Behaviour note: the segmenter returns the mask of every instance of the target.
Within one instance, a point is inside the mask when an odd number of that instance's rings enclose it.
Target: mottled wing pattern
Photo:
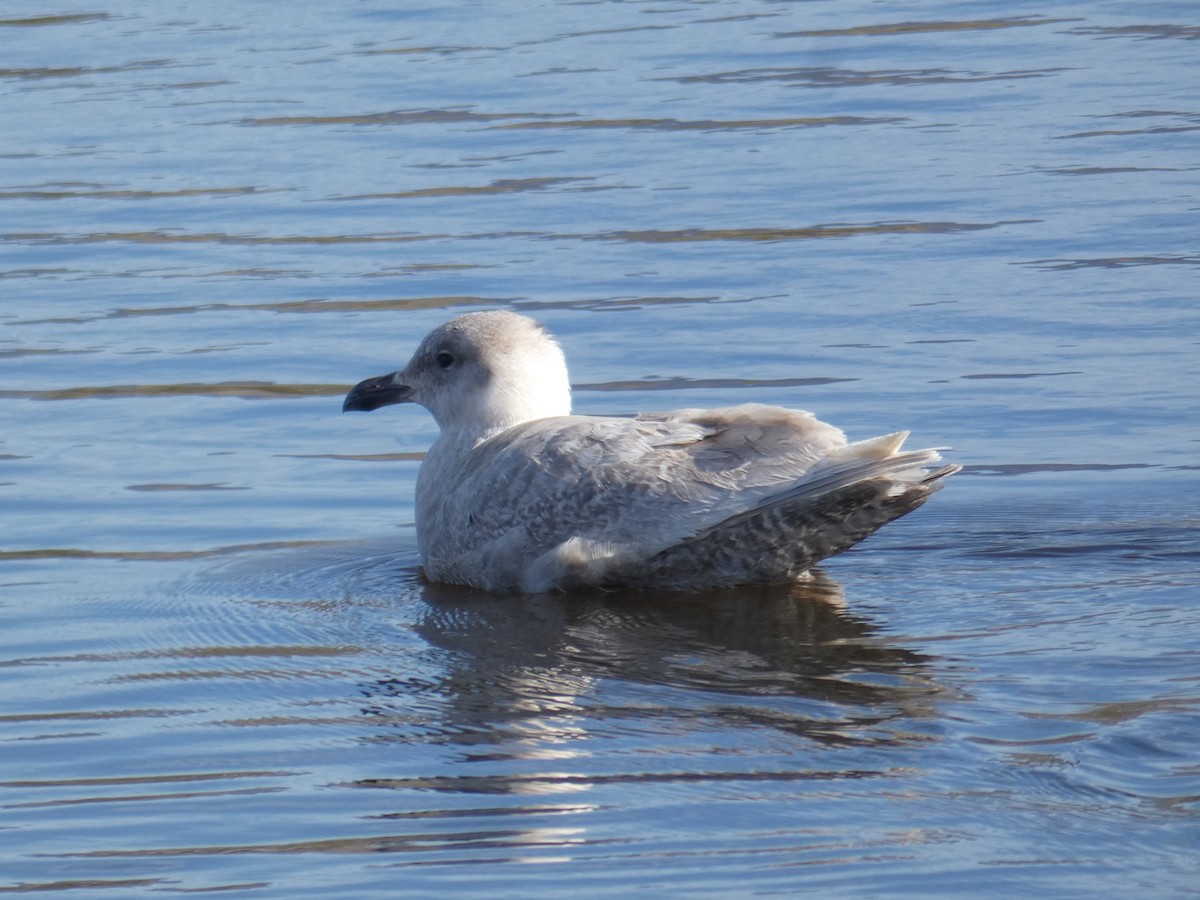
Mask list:
[[[456,558],[463,566],[484,567],[496,572],[498,582],[520,578],[536,558],[574,540],[590,547],[608,547],[624,558],[647,558],[768,501],[771,496],[802,481],[827,456],[846,446],[843,433],[803,412],[752,404],[724,409],[678,411],[634,418],[560,417],[525,423],[478,446],[454,475],[430,526],[446,538],[430,551],[434,567]]]

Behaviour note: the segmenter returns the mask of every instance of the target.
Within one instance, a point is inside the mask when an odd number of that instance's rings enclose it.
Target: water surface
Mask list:
[[[234,896],[601,896],[914,895],[1193,896],[1200,790],[1197,360],[1197,28],[1192,4],[924,4],[747,1],[442,5],[217,3],[166,10],[110,1],[82,10],[17,0],[0,18],[0,678],[0,892],[95,896],[217,892]],[[416,407],[340,418],[340,397],[354,381],[401,365],[425,331],[457,312],[498,306],[536,315],[563,340],[581,413],[609,413],[759,401],[811,409],[858,439],[903,428],[966,467],[928,506],[828,564],[806,585],[687,598],[614,594],[500,599],[423,583],[416,558],[411,489],[434,423]]]

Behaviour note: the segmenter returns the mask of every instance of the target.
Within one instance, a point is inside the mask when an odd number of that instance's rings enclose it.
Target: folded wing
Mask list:
[[[948,469],[931,476],[924,468],[939,458],[935,451],[898,452],[904,433],[848,445],[842,432],[805,412],[752,404],[722,409],[684,410],[630,419],[569,416],[528,422],[479,445],[445,483],[452,485],[426,505],[425,565],[436,580],[462,581],[455,572],[486,572],[490,589],[537,591],[591,584],[627,584],[684,588],[704,584],[793,579],[819,558],[839,550],[921,503]]]

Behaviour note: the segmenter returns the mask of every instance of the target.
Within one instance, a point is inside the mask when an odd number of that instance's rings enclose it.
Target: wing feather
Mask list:
[[[528,422],[482,443],[446,478],[439,478],[440,494],[425,499],[426,532],[437,536],[425,550],[427,567],[481,568],[503,573],[500,580],[523,580],[533,562],[546,556],[539,570],[631,554],[646,558],[737,515],[761,506],[782,489],[795,489],[831,455],[847,447],[844,434],[805,412],[751,404],[723,409],[678,411],[630,418],[567,416]]]

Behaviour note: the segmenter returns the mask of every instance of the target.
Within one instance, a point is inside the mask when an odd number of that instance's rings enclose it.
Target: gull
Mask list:
[[[370,411],[392,404],[415,402],[431,412],[441,430],[421,465],[416,486],[416,526],[423,571],[428,580],[474,587],[492,593],[539,593],[587,588],[638,588],[678,591],[802,581],[816,562],[849,548],[885,524],[921,506],[959,466],[927,468],[941,459],[936,449],[901,452],[905,431],[848,444],[842,431],[803,411],[752,403],[724,408],[686,409],[624,417],[572,415],[570,386],[563,351],[551,335],[535,320],[506,310],[461,314],[429,333],[404,369],[360,382],[346,396],[342,410]]]

